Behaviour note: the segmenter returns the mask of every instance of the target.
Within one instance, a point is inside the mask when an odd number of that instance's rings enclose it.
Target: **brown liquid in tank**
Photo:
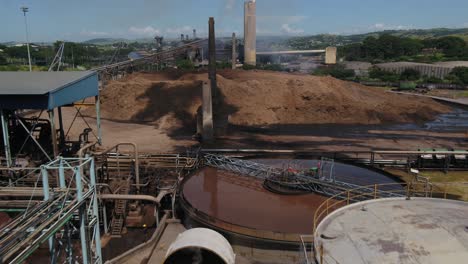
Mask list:
[[[294,195],[284,195],[276,194],[264,189],[262,181],[253,177],[243,176],[209,167],[207,167],[191,177],[185,184],[183,192],[186,200],[196,209],[216,218],[233,224],[256,229],[287,233],[308,234],[312,233],[315,209],[328,198],[316,194]]]

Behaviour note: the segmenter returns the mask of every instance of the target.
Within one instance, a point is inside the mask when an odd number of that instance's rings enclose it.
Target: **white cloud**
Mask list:
[[[290,34],[299,34],[304,33],[304,30],[302,29],[297,29],[293,28],[288,24],[284,24],[281,26],[281,30],[283,33]]]
[[[80,35],[87,37],[103,37],[110,36],[110,33],[106,32],[95,31],[91,31],[84,29],[80,32]]]
[[[153,26],[140,27],[136,27],[132,26],[128,30],[130,34],[139,36],[152,37],[156,35],[160,34],[160,30],[152,27]]]
[[[181,27],[167,28],[165,31],[166,33],[171,34],[186,34],[191,33],[193,29],[189,26],[183,26]]]
[[[237,0],[226,0],[225,7],[226,10],[232,10],[234,8],[236,1]]]
[[[369,27],[369,30],[374,30],[378,31],[385,30],[403,30],[412,28],[410,26],[400,25],[387,25],[383,23],[377,23]]]
[[[386,26],[385,25],[381,23],[376,23],[378,24],[373,25],[373,28],[378,29],[382,29]]]
[[[256,30],[257,35],[270,35],[274,33],[275,32],[269,31],[271,30],[266,30],[258,26],[257,25]]]

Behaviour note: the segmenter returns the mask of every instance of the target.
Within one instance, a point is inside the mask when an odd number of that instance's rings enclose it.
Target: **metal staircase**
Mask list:
[[[122,234],[122,230],[124,226],[128,201],[124,200],[116,200],[115,203],[112,221],[111,222],[111,227],[110,229],[111,237],[116,238],[120,238]],[[127,180],[123,181],[120,181],[120,187],[118,193],[119,194],[128,194],[129,192],[130,186],[130,182]]]

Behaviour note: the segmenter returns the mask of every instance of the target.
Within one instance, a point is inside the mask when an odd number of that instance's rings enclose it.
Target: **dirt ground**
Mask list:
[[[392,124],[409,123],[422,124],[440,114],[450,112],[452,108],[429,99],[387,93],[377,88],[366,87],[355,83],[341,81],[330,77],[324,77],[263,71],[224,70],[218,72],[218,104],[214,106],[223,123],[223,128],[218,129],[218,140],[207,147],[226,148],[300,149],[314,151],[348,151],[378,149],[404,150],[422,148],[468,148],[465,131],[396,130],[387,128]],[[162,152],[181,151],[199,143],[192,137],[196,132],[196,113],[201,104],[201,81],[208,79],[206,73],[163,72],[165,73],[135,73],[107,84],[101,94],[103,122],[102,126],[105,147],[121,142],[136,142],[142,152]],[[94,123],[94,109],[83,110],[90,123]],[[67,109],[64,114],[67,121],[73,118],[73,109]],[[72,131],[76,136],[80,131]]]

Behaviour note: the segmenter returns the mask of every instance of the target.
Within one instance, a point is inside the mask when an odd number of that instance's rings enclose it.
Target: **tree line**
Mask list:
[[[438,38],[420,39],[392,36],[394,35],[385,34],[378,37],[369,36],[360,43],[354,43],[339,47],[339,56],[348,61],[366,61],[375,63],[377,62],[400,61],[431,62],[449,60],[468,60],[468,46],[464,39],[454,36],[450,36]]]
[[[123,43],[118,43],[110,45],[97,45],[82,43],[66,42],[63,55],[63,62],[71,68],[73,66],[80,66],[84,68],[89,68],[107,63],[116,55],[117,56],[116,60],[122,60],[126,59],[129,52],[136,50],[146,48],[145,44],[137,43],[131,43],[127,44]],[[25,45],[21,46],[10,46],[0,45],[0,69],[13,70],[23,64],[27,63],[28,59],[27,47]],[[30,49],[33,66],[39,67],[40,69],[47,68],[53,60],[62,42],[58,41],[52,45],[42,46],[31,44]]]

